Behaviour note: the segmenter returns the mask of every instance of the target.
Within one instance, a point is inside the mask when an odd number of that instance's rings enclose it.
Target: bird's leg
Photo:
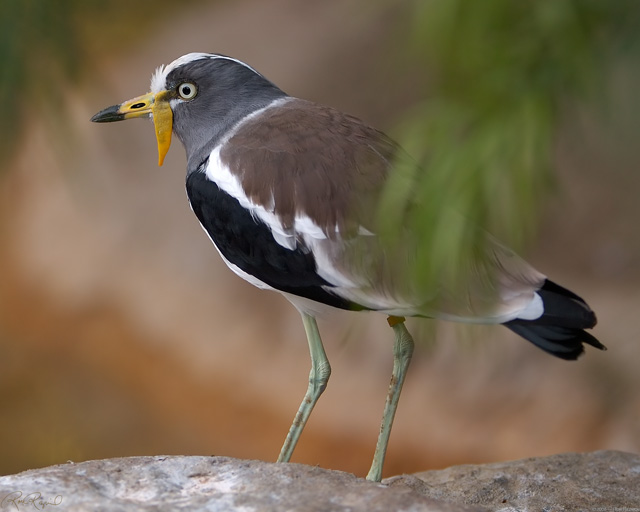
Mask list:
[[[404,323],[405,318],[390,316],[387,321],[394,331],[395,337],[393,353],[394,354],[392,375],[383,414],[382,422],[372,464],[366,479],[371,481],[380,482],[382,475],[382,470],[392,426],[400,395],[414,348],[414,342]]]
[[[308,388],[286,438],[278,458],[278,462],[288,462],[290,459],[306,423],[318,399],[325,389],[330,376],[331,370],[329,362],[325,352],[315,318],[307,313],[301,312],[310,351],[311,361],[311,368]]]

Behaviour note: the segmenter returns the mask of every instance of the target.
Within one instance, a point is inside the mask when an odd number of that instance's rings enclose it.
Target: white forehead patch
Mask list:
[[[206,59],[221,59],[233,61],[246,67],[257,74],[260,74],[255,70],[242,61],[229,57],[217,54],[204,53],[200,52],[194,52],[182,56],[172,62],[168,65],[162,65],[156,69],[151,78],[151,92],[156,94],[161,91],[166,89],[166,79],[169,73],[178,67],[197,60]]]

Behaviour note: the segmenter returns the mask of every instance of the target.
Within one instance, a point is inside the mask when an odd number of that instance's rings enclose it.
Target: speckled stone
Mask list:
[[[411,487],[424,496],[453,503],[480,506],[498,512],[554,512],[558,511],[623,512],[640,512],[640,455],[615,451],[599,451],[591,453],[567,453],[544,457],[481,465],[468,465],[456,466],[446,469],[390,478],[384,481],[392,487],[396,485]]]
[[[346,473],[297,464],[279,464],[218,457],[172,456],[168,457],[134,457],[72,463],[27,471],[16,475],[0,477],[0,511],[45,509],[54,512],[96,511],[100,512],[167,511],[303,511],[308,512],[345,511],[469,512],[485,510],[478,507],[459,506],[451,503],[442,503],[422,495],[411,487],[398,483],[392,487],[367,481]]]

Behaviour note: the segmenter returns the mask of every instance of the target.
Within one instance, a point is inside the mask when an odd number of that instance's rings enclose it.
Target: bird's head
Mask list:
[[[248,65],[238,60],[218,54],[191,53],[178,58],[169,65],[159,67],[152,76],[150,92],[102,110],[91,118],[92,122],[111,122],[140,117],[153,118],[158,146],[159,166],[162,164],[171,144],[172,132],[183,142],[189,161],[209,149],[237,122],[248,114],[264,106],[276,98],[287,95]]]

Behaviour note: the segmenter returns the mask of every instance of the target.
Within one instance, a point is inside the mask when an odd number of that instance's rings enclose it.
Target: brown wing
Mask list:
[[[297,99],[292,99],[284,104],[266,111],[241,125],[221,151],[221,159],[239,179],[245,192],[252,202],[274,212],[280,219],[285,228],[292,227],[296,214],[306,215],[333,240],[338,232],[343,235],[371,222],[373,209],[389,170],[391,161],[399,150],[398,146],[383,133],[365,124],[361,120],[328,107]]]

